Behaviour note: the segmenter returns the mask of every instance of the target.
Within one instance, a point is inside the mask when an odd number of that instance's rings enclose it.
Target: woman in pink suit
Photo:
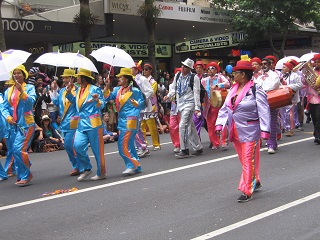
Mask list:
[[[234,73],[234,79],[235,83],[228,94],[225,102],[219,112],[216,124],[216,132],[219,136],[227,123],[230,136],[229,139],[233,142],[242,166],[242,173],[238,189],[243,193],[238,199],[238,202],[246,202],[252,199],[253,192],[261,188],[259,173],[260,157],[260,138],[267,139],[270,133],[270,110],[266,94],[260,86],[254,84],[252,80],[253,70],[249,61],[239,60],[233,69]]]

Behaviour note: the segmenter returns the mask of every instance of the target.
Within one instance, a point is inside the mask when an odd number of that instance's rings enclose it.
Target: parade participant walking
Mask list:
[[[250,60],[250,61],[252,65],[252,66],[254,69],[253,75],[253,79],[255,82],[257,78],[263,74],[263,72],[261,68],[262,64],[261,59],[257,57],[255,57]]]
[[[170,135],[174,149],[174,153],[179,153],[180,151],[180,146],[179,129],[180,115],[178,111],[177,104],[175,97],[175,95],[171,101],[170,118],[169,123]],[[173,85],[171,83],[169,86],[169,91],[174,91]]]
[[[203,148],[198,135],[192,118],[194,113],[199,114],[201,106],[200,101],[200,82],[198,77],[194,75],[194,80],[192,88],[190,85],[191,74],[191,69],[193,69],[194,61],[188,58],[182,62],[182,68],[181,73],[179,77],[175,76],[172,86],[171,91],[169,91],[168,95],[164,97],[166,101],[166,99],[175,96],[177,103],[177,108],[180,115],[179,131],[180,143],[180,152],[175,156],[179,158],[184,158],[189,157],[189,143],[191,144],[194,151],[193,155],[198,155],[203,153]]]
[[[283,76],[280,81],[282,85],[290,87],[295,94],[293,98],[292,99],[292,105],[286,106],[282,108],[279,110],[280,112],[283,125],[282,124],[286,136],[289,137],[293,136],[294,134],[293,130],[295,129],[295,120],[294,118],[297,105],[297,104],[300,100],[299,91],[302,87],[303,85],[298,74],[292,71],[293,67],[293,65],[289,62],[287,62],[283,64],[282,72]]]
[[[216,124],[216,133],[220,134],[227,124],[230,134],[229,140],[233,142],[242,166],[242,172],[238,189],[243,193],[237,200],[239,202],[246,202],[252,199],[252,193],[262,187],[259,174],[260,160],[260,137],[267,140],[270,130],[270,112],[266,94],[259,85],[255,85],[252,80],[253,70],[249,61],[239,60],[233,70],[235,83],[228,94],[225,102],[219,112]]]
[[[121,68],[120,73],[116,75],[119,79],[119,87],[114,88],[110,94],[110,83],[107,83],[105,92],[106,102],[110,100],[115,100],[118,113],[118,131],[119,129],[118,147],[120,156],[123,158],[126,166],[126,170],[121,174],[126,175],[131,175],[136,173],[141,172],[140,160],[137,154],[134,144],[134,139],[139,127],[140,111],[145,108],[145,100],[143,94],[140,90],[136,82],[134,81],[132,73],[132,69],[128,68]]]
[[[76,176],[80,174],[79,170],[78,161],[76,157],[76,151],[74,148],[74,141],[75,135],[79,120],[79,116],[77,112],[76,105],[71,103],[66,97],[67,91],[66,86],[68,86],[70,82],[73,82],[75,75],[75,71],[71,69],[64,69],[62,76],[64,88],[62,88],[58,95],[56,83],[57,82],[53,82],[52,97],[53,95],[53,103],[57,106],[59,110],[59,114],[61,118],[60,129],[64,137],[64,146],[69,158],[72,167],[72,171],[70,172],[70,176]],[[74,96],[76,95],[76,88],[77,87],[73,86],[70,93]]]
[[[90,180],[101,180],[106,178],[106,165],[104,155],[103,126],[101,116],[101,111],[105,105],[103,94],[100,88],[92,84],[93,78],[90,71],[86,69],[80,68],[77,75],[77,82],[80,86],[76,91],[75,97],[72,93],[74,90],[74,86],[71,80],[66,88],[67,93],[66,97],[74,106],[75,104],[79,117],[78,127],[76,130],[74,144],[74,148],[76,151],[76,155],[78,162],[78,169],[81,174],[78,178],[78,181],[82,181],[92,173],[92,167],[87,153],[89,142],[96,160],[97,168],[97,174]]]
[[[144,67],[144,75],[148,80],[151,85],[153,90],[153,94],[150,99],[151,100],[152,108],[151,112],[147,112],[145,111],[143,118],[141,122],[141,129],[144,135],[144,136],[146,140],[146,130],[148,126],[148,128],[151,135],[153,146],[153,150],[156,151],[161,149],[158,130],[157,131],[156,119],[158,112],[157,91],[157,87],[158,87],[157,83],[151,75],[153,67],[151,64],[145,62]]]
[[[256,81],[257,84],[261,86],[263,90],[267,92],[272,90],[279,89],[280,83],[280,79],[277,73],[274,72],[271,68],[271,62],[269,59],[265,58],[263,59],[262,60],[262,65],[263,75],[260,76]],[[271,128],[270,133],[270,137],[267,142],[268,149],[268,153],[270,154],[274,154],[278,147],[277,144],[277,133],[279,128],[279,124],[278,117],[279,111],[280,110],[276,109],[270,111],[271,116],[270,127]]]
[[[20,65],[13,70],[13,78],[15,81],[15,85],[7,89],[4,96],[3,114],[7,121],[10,125],[9,130],[9,136],[12,148],[12,155],[14,159],[14,164],[16,169],[17,179],[16,185],[21,186],[25,186],[29,184],[32,178],[32,175],[30,171],[30,163],[28,153],[35,129],[35,122],[33,114],[33,107],[36,97],[35,89],[33,85],[27,84],[25,82],[28,77],[28,73],[23,65]]]
[[[207,123],[208,133],[210,141],[210,146],[212,150],[218,149],[221,144],[222,149],[226,149],[228,145],[228,141],[227,137],[228,135],[226,127],[222,134],[221,141],[220,137],[215,134],[215,125],[218,114],[220,107],[213,107],[210,102],[211,92],[214,90],[220,90],[230,88],[230,83],[227,78],[226,78],[220,73],[220,69],[219,65],[215,62],[210,62],[212,63],[207,64],[208,73],[208,77],[202,79],[201,83],[206,90],[206,95],[204,103],[204,109],[203,113]]]
[[[8,125],[3,115],[2,116],[3,108],[3,96],[1,92],[0,95],[0,130],[0,139],[4,139],[3,138],[7,139],[8,137]],[[4,168],[3,169],[2,165],[0,161],[0,181],[2,181],[8,179],[8,175]],[[9,150],[8,148],[8,151],[11,151],[11,149]]]
[[[308,86],[307,87],[307,99],[309,110],[314,128],[313,136],[315,137],[314,141],[316,144],[320,144],[320,94],[319,96],[320,91],[320,87],[312,86],[311,86],[307,84],[305,79],[303,79],[303,83]],[[314,69],[318,74],[320,77],[320,54],[315,54],[312,60],[314,61]]]
[[[141,110],[139,122],[141,123],[143,117],[145,113],[152,112],[152,104],[150,98],[153,96],[154,92],[152,87],[147,78],[143,76],[142,75],[141,61],[137,62],[139,63],[135,63],[135,67],[132,68],[132,74],[135,78],[134,79],[138,85],[140,89],[145,96],[146,100],[146,108],[145,108]],[[135,138],[135,142],[137,149],[138,147],[138,151],[137,153],[140,158],[145,157],[148,153],[149,155],[149,150],[147,146],[145,137],[142,131],[140,125],[139,127]]]

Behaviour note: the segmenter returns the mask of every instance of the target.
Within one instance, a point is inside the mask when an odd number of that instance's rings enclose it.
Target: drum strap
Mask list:
[[[256,84],[255,82],[251,89],[254,96],[256,99]]]

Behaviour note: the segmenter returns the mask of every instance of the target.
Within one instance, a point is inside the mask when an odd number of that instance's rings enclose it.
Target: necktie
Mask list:
[[[13,106],[13,119],[16,123],[17,119],[17,113],[18,99],[19,91],[15,88],[14,87],[13,93],[11,97],[11,99]]]

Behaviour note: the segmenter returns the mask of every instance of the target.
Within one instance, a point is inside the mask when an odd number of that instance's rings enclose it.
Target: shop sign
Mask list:
[[[222,34],[196,39],[191,40],[176,44],[175,45],[175,52],[178,53],[195,51],[208,49],[221,48],[227,47],[234,46],[238,45],[239,41],[243,40],[244,36],[242,32],[232,32],[230,33]]]
[[[91,44],[92,50],[95,50],[100,48],[104,46],[108,46],[117,47],[124,50],[134,58],[145,57],[143,58],[148,57],[148,45],[146,44],[142,44],[120,43],[114,43],[96,42],[92,42]],[[157,45],[155,46],[156,52],[156,58],[168,58],[172,57],[171,45]],[[77,42],[73,44],[72,48],[69,43],[68,45],[68,49],[72,49],[73,53],[79,51],[79,53],[84,54],[85,52],[85,46],[84,42]],[[58,49],[62,52],[65,50],[66,46],[65,44],[61,45],[55,46],[53,48],[54,51],[58,51]]]
[[[35,27],[34,28],[34,23],[31,21],[20,20],[14,19],[2,19],[2,24],[4,32],[5,31],[23,32],[31,32],[33,31]]]

